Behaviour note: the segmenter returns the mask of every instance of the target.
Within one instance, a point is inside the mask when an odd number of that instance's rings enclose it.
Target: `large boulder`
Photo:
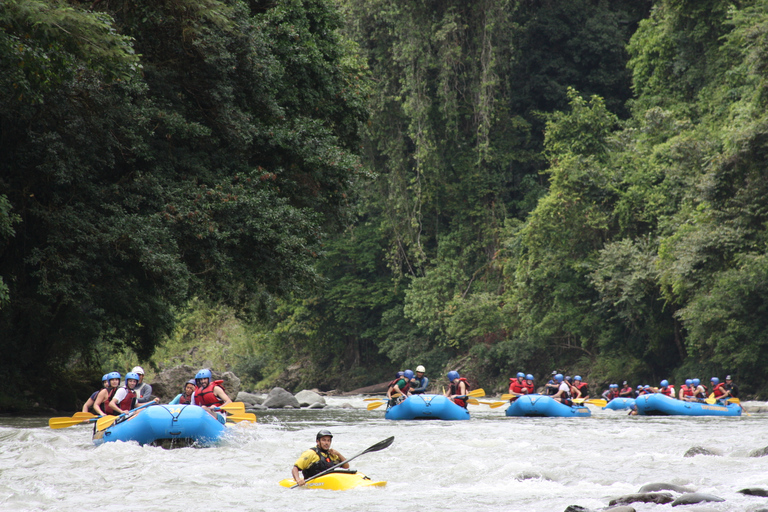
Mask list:
[[[234,401],[241,402],[247,405],[259,405],[263,404],[264,400],[262,396],[242,391],[240,391]]]
[[[296,400],[298,401],[301,407],[308,407],[316,403],[326,404],[325,398],[316,392],[311,390],[303,390],[295,395]]]
[[[288,406],[296,408],[300,408],[299,402],[291,393],[280,387],[276,387],[271,390],[262,404],[264,406],[271,409],[284,408]]]
[[[689,494],[685,494],[679,497],[672,502],[672,507],[683,505],[695,504],[705,502],[724,502],[725,499],[710,494],[702,493],[691,493]]]
[[[668,483],[659,482],[657,483],[652,483],[646,484],[641,487],[638,492],[642,493],[664,491],[668,490],[673,491],[679,493],[687,493],[694,492],[694,490],[683,486],[679,486],[674,484]]]
[[[627,495],[614,499],[609,502],[609,506],[626,505],[637,502],[647,503],[664,504],[672,502],[674,499],[670,493],[662,492],[653,492],[649,493],[639,493]]]
[[[716,456],[720,456],[723,454],[713,449],[709,449],[701,446],[692,446],[689,450],[685,452],[684,457],[688,458],[693,457],[697,455]]]
[[[768,455],[768,447],[765,447],[760,449],[754,450],[749,453],[749,457],[762,457]]]
[[[184,384],[189,380],[193,378],[200,369],[187,365],[181,365],[163,371],[157,375],[150,383],[153,389],[153,394],[159,398],[161,402],[166,403],[171,400],[182,391]],[[223,380],[223,386],[227,394],[231,399],[238,395],[240,388],[240,379],[231,372],[224,372],[212,371],[214,380]]]

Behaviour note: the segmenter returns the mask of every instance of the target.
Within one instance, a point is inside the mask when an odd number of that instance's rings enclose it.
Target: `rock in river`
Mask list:
[[[280,387],[276,387],[271,390],[262,405],[268,408],[273,409],[284,408],[288,406],[296,408],[300,408],[299,402],[291,393]]]
[[[626,505],[636,502],[662,504],[670,503],[674,500],[673,496],[669,493],[664,492],[639,493],[627,495],[614,499],[609,502],[609,506]]]
[[[688,493],[690,494],[685,494],[679,497],[672,502],[673,507],[681,505],[686,505],[699,503],[704,502],[724,502],[724,499],[713,495],[702,493]]]

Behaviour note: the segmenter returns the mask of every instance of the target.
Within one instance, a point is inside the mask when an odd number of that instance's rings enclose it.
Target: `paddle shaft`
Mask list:
[[[335,465],[328,469],[309,478],[304,481],[305,484],[310,481],[331,472],[335,469],[345,464],[366,453],[377,451],[384,449],[391,445],[394,440],[394,435],[393,437],[388,438],[349,458]],[[295,488],[299,486],[297,483],[290,488]]]
[[[97,431],[100,431],[110,427],[119,419],[131,414],[139,410],[152,405],[156,405],[156,402],[152,401],[131,410],[126,413],[123,413],[117,416],[108,416],[102,417],[97,420]]]

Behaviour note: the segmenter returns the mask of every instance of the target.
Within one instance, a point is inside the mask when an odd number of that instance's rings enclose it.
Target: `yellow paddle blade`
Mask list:
[[[732,397],[727,400],[728,402],[735,403],[740,405],[741,403],[739,398],[734,398]]]
[[[383,399],[380,397],[371,397],[373,398],[367,398],[363,400],[365,401],[379,401]]]
[[[485,393],[484,389],[480,388],[479,389],[473,390],[468,393],[467,394],[468,397],[484,397]]]
[[[468,398],[467,401],[468,404],[475,405],[479,405],[480,403],[477,399],[473,398]]]
[[[715,399],[713,395],[710,395],[706,400],[705,398],[705,403],[710,404],[715,404],[717,400]]]
[[[118,416],[112,415],[107,415],[102,417],[97,420],[96,427],[97,431],[103,430],[113,425],[116,420],[117,420]]]
[[[72,419],[76,419],[87,420],[98,417],[96,415],[86,412],[76,412],[72,417]]]
[[[58,429],[65,428],[77,425],[89,420],[85,419],[81,419],[66,417],[58,417],[56,418],[49,418],[49,427],[52,429]]]
[[[502,400],[510,400],[515,397],[522,396],[517,394],[511,393],[507,394],[502,394],[501,397]]]
[[[497,408],[506,405],[508,405],[508,402],[495,402],[479,401],[480,404],[488,405],[491,408]]]
[[[587,398],[586,403],[594,405],[600,407],[604,407],[606,406],[608,402],[606,400],[602,399],[588,399]]]
[[[242,402],[231,402],[231,403],[217,407],[219,409],[236,414],[245,413],[245,404]]]
[[[245,413],[243,414],[238,414],[228,415],[226,419],[229,421],[235,422],[248,421],[254,423],[258,421],[254,413]]]
[[[368,404],[367,409],[368,411],[373,410],[385,404],[385,402],[381,401],[379,402],[374,402],[370,404]]]

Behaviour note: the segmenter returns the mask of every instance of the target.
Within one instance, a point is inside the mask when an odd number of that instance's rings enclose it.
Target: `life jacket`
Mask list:
[[[101,409],[103,413],[107,415],[112,414],[118,414],[113,411],[110,405],[109,405],[116,392],[118,388],[107,388],[108,394],[105,400],[101,404]]]
[[[527,392],[527,388],[524,382],[519,381],[517,378],[510,378],[511,382],[509,388],[509,392],[517,394],[523,394]]]
[[[694,394],[694,388],[690,386],[684,384],[682,385],[681,386],[681,391],[683,392],[683,396],[686,397],[692,397]]]
[[[179,404],[188,405],[189,405],[193,402],[191,400],[192,396],[191,394],[188,398],[185,393],[182,393],[179,399]]]
[[[405,382],[405,385],[401,387],[401,386],[397,385],[403,395],[407,394],[410,388],[410,382],[408,381],[404,378],[398,377],[398,378],[390,382],[389,386],[388,387],[388,391],[390,390],[401,381]]]
[[[214,394],[214,388],[219,385],[224,391],[223,380],[217,380],[212,382],[210,382],[206,388],[196,387],[195,394],[195,405],[212,407],[210,406],[217,406],[223,404],[223,401]]]
[[[608,390],[608,392],[603,395],[606,399],[608,401],[610,401],[617,397],[617,396],[616,392],[612,390]]]
[[[701,391],[695,392],[694,396],[699,399],[703,399],[707,398],[707,387],[703,385],[699,386],[704,389]]]
[[[525,387],[527,391],[528,394],[534,394],[535,392],[535,387],[534,383],[527,383],[526,381]]]
[[[621,389],[619,395],[621,397],[632,397],[634,392],[633,388],[632,388],[628,386],[626,387]]]
[[[664,395],[674,397],[674,387],[672,386],[668,386],[665,388],[660,388],[658,392]]]
[[[581,394],[582,399],[583,398],[587,396],[588,396],[588,383],[582,381],[579,385],[573,386],[577,388]]]
[[[429,381],[427,377],[423,376],[421,379],[413,377],[415,378],[412,380],[415,380],[417,384],[415,388],[410,392],[413,394],[421,394],[426,392],[424,390],[420,391],[415,391],[415,389],[425,388]],[[409,383],[409,391],[411,387],[411,383]]]
[[[459,395],[459,389],[460,382],[464,382],[465,386],[466,393],[469,393],[470,389],[470,386],[466,378],[461,377],[463,378],[459,378],[459,383],[452,382],[450,385],[449,394],[452,395]],[[461,406],[465,408],[468,407],[464,399],[454,398],[454,403]]]
[[[135,391],[125,387],[123,388],[126,389],[126,397],[122,401],[117,404],[121,410],[129,410],[133,409],[137,395]],[[117,415],[122,414],[112,408],[111,405],[106,405],[110,412],[104,411],[108,414]],[[116,389],[114,394],[110,395],[109,400],[111,402],[118,389]]]
[[[713,393],[715,397],[715,398],[719,398],[725,395],[726,391],[724,385],[724,383],[720,383],[713,389]]]
[[[328,453],[324,452],[318,447],[313,447],[312,450],[319,456],[319,460],[301,471],[305,480],[324,471],[331,468],[339,462],[334,463]]]

